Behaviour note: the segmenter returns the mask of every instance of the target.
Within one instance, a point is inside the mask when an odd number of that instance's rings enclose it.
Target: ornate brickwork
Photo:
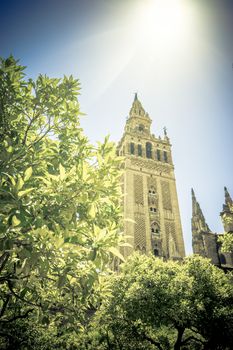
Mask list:
[[[138,159],[132,159],[131,163],[134,167],[135,166],[139,168],[142,168],[156,171],[161,173],[162,172],[168,174],[170,173],[171,169],[171,167],[167,164],[155,164],[157,163],[153,160],[149,160],[145,159],[142,160]]]
[[[134,174],[134,191],[135,203],[138,204],[142,205],[144,204],[143,195],[143,180],[141,175],[138,175]]]
[[[170,191],[169,183],[165,181],[161,181],[162,195],[163,208],[168,210],[172,210],[171,194]]]
[[[135,227],[134,244],[135,248],[140,247],[140,249],[145,248],[146,246],[146,233],[145,218],[142,216],[144,215],[137,215],[135,218]]]
[[[167,250],[168,256],[175,258],[178,257],[178,249],[176,233],[175,224],[174,222],[170,222],[166,221],[165,223],[166,239]]]
[[[149,176],[148,175],[147,180],[148,191],[152,188],[154,188],[157,194],[157,183],[156,178]]]

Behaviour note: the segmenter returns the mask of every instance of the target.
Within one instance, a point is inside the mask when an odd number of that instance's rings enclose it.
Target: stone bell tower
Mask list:
[[[137,250],[146,253],[152,252],[156,256],[176,259],[180,259],[185,256],[183,237],[179,209],[174,171],[171,152],[171,145],[165,127],[163,139],[156,137],[151,133],[150,129],[152,121],[135,94],[135,97],[126,122],[124,133],[118,145],[118,154],[124,156],[124,173],[123,177],[124,203],[124,214],[125,224],[124,231],[128,238],[128,242],[131,246],[124,248],[123,254],[126,258],[132,251]]]

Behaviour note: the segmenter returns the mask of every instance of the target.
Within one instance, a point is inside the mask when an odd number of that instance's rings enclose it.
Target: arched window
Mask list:
[[[138,156],[142,156],[142,145],[138,144]]]
[[[148,193],[149,191],[149,195],[156,195],[156,192],[155,187],[152,186],[150,187]]]
[[[221,264],[226,264],[226,259],[224,255],[225,254],[220,253],[219,256]]]
[[[164,162],[168,162],[168,158],[167,153],[165,150],[163,153]]]
[[[146,252],[146,250],[144,246],[142,246],[141,251],[144,255]]]
[[[158,249],[154,249],[154,256],[159,256],[159,252]]]
[[[147,142],[146,145],[146,157],[148,158],[152,158],[152,144],[149,142]]]
[[[144,125],[140,124],[138,127],[138,129],[141,133],[144,129]]]
[[[133,154],[135,153],[135,150],[134,143],[131,142],[130,145],[130,153]]]
[[[151,232],[152,236],[157,235],[161,234],[160,233],[160,230],[159,225],[155,222],[154,221],[151,225]]]
[[[157,151],[157,160],[160,161],[161,160],[161,156],[159,148]]]
[[[151,186],[148,191],[148,202],[149,206],[152,206],[156,208],[158,203],[158,200],[156,191],[155,187]],[[155,212],[152,208],[151,210],[153,213],[153,211]]]

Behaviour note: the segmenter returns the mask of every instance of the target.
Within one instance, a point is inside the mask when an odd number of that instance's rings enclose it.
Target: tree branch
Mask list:
[[[11,283],[12,282],[8,280],[7,282],[8,284],[9,289],[14,296],[18,299],[27,304],[35,307],[41,307],[41,304],[36,304],[26,300],[18,295],[19,294],[16,294],[12,287]]]
[[[26,311],[25,314],[12,317],[11,319],[5,320],[0,320],[0,323],[9,323],[14,321],[18,319],[22,319],[27,317],[29,313],[33,312],[34,310],[35,309],[30,309]]]
[[[10,254],[9,252],[4,252],[0,258],[0,272],[3,270],[9,258]]]
[[[3,304],[3,306],[0,313],[0,318],[4,315],[5,311],[10,299],[10,295],[7,295],[5,300]]]
[[[154,340],[150,337],[144,333],[142,334],[144,335],[142,335],[144,339],[150,342],[151,344],[156,346],[159,350],[163,350],[163,349],[160,343]]]

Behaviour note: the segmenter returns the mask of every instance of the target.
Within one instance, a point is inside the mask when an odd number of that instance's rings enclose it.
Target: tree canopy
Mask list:
[[[119,159],[115,155],[115,146],[107,138],[96,146],[91,145],[81,129],[79,118],[81,114],[78,99],[80,88],[79,81],[70,76],[61,79],[51,78],[40,74],[36,80],[26,79],[25,70],[13,57],[0,60],[0,284],[0,325],[5,329],[3,337],[10,337],[7,325],[17,320],[30,317],[43,324],[53,324],[61,334],[65,329],[77,331],[84,328],[89,316],[98,307],[100,288],[99,281],[108,268],[115,255],[122,258],[117,248],[123,238],[120,232],[121,208]]]
[[[148,257],[144,255],[135,254],[129,258],[122,268],[122,272],[118,275],[112,276],[109,287],[111,291],[110,296],[106,298],[97,314],[96,324],[101,328],[100,332],[105,338],[105,349],[157,349],[161,350],[170,349],[176,350],[181,349],[230,349],[233,342],[233,311],[232,307],[233,291],[231,277],[213,265],[206,259],[196,256],[188,258],[181,264],[177,262],[169,261],[165,262],[152,256]]]

